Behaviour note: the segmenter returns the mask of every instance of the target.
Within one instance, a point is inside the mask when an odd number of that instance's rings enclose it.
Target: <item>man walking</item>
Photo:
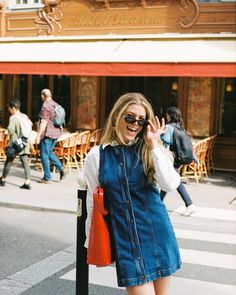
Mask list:
[[[54,152],[54,148],[56,144],[57,140],[61,134],[61,127],[55,127],[54,122],[54,111],[57,104],[52,98],[51,90],[47,89],[43,89],[41,92],[41,96],[43,103],[42,107],[40,111],[39,116],[40,122],[36,139],[36,143],[39,144],[40,142],[40,151],[42,164],[44,172],[44,177],[38,182],[48,184],[46,183],[51,183],[51,178],[52,180],[50,169],[50,161],[56,167],[60,174],[60,180],[65,179],[65,172],[63,169],[63,165],[57,157]]]

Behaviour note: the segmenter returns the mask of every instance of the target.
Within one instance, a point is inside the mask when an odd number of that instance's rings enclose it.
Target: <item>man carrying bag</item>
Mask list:
[[[24,169],[25,177],[25,182],[20,188],[29,190],[31,189],[30,182],[30,169],[28,159],[29,150],[30,150],[28,138],[22,136],[21,123],[22,120],[28,121],[28,123],[32,128],[32,123],[26,115],[20,112],[20,108],[21,104],[19,100],[13,98],[8,105],[8,109],[11,115],[9,119],[9,124],[7,128],[10,135],[9,145],[6,150],[7,158],[4,164],[3,172],[2,173],[2,177],[0,177],[0,186],[6,186],[6,178],[9,174],[12,163],[16,156],[19,155],[22,165]]]

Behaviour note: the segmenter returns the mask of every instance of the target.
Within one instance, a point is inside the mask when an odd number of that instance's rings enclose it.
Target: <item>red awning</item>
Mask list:
[[[0,74],[36,74],[59,75],[73,75],[96,76],[176,76],[189,77],[193,76],[204,77],[236,77],[236,63],[98,63],[94,62],[88,63],[73,63],[27,62],[0,62]]]

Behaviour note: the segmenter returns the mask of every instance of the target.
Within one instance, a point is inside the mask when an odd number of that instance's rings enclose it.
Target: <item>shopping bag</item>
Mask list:
[[[104,217],[109,214],[104,205],[104,192],[102,187],[97,187],[93,194],[93,201],[94,205],[91,223],[89,240],[87,254],[87,263],[101,267],[110,265],[113,261],[112,248],[111,238],[108,225]]]

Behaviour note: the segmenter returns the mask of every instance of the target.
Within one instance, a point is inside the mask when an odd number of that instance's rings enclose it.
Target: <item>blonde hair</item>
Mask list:
[[[118,127],[119,121],[121,117],[124,112],[128,107],[130,105],[134,104],[143,106],[146,112],[146,119],[149,120],[155,124],[155,118],[152,107],[146,98],[140,93],[127,93],[118,98],[112,109],[104,127],[103,132],[100,143],[102,144],[106,144],[118,139],[122,144],[126,145],[123,139]],[[155,174],[154,164],[151,155],[151,151],[147,143],[146,136],[145,131],[140,139],[141,140],[139,153],[141,158],[145,174],[146,174],[150,183],[153,183],[154,179],[154,172]],[[173,162],[172,154],[163,147],[161,140],[158,143],[165,154],[166,152]]]

